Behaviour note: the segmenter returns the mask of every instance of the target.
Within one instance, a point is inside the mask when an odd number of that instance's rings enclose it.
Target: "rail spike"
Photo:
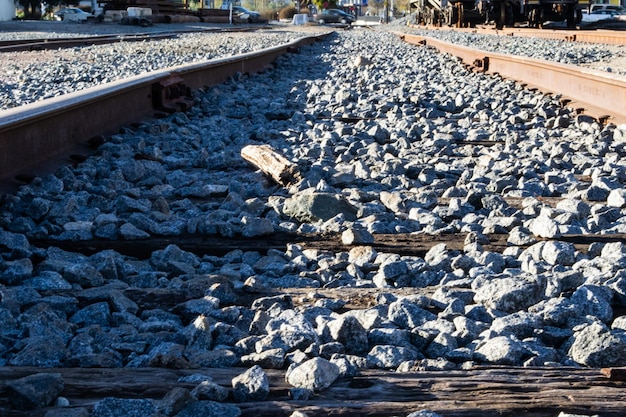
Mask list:
[[[482,57],[484,58],[476,59],[474,60],[473,65],[474,68],[483,72],[487,72],[489,69],[489,57]]]
[[[179,111],[186,111],[195,103],[191,97],[191,90],[188,86],[184,84],[184,80],[179,76],[173,75],[152,85],[152,97],[153,107],[157,110],[173,113]]]

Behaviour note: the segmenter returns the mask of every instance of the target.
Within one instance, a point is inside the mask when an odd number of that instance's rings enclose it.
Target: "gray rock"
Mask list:
[[[21,282],[31,277],[33,272],[33,265],[31,260],[27,258],[23,258],[14,261],[6,262],[4,270],[0,271],[0,283],[11,285],[17,285]]]
[[[351,354],[357,354],[367,352],[369,348],[368,343],[368,338],[366,330],[354,316],[342,316],[327,323],[327,327],[333,340],[334,340],[342,344],[345,348],[346,353]]]
[[[179,314],[190,319],[202,315],[209,316],[214,313],[219,309],[220,301],[218,298],[211,296],[205,296],[198,299],[189,300],[175,306],[173,310],[174,311]]]
[[[160,409],[162,413],[169,417],[175,415],[189,404],[197,400],[187,389],[180,387],[175,387],[171,390],[170,390],[158,404],[158,408]]]
[[[202,381],[191,391],[191,395],[197,399],[202,400],[222,402],[226,400],[229,394],[229,390],[216,383],[212,381]]]
[[[13,406],[19,410],[34,410],[43,408],[51,404],[59,395],[63,391],[64,387],[63,379],[60,373],[38,373],[14,380],[8,381],[6,384],[9,400]]]
[[[601,202],[607,200],[609,194],[609,190],[601,186],[593,184],[583,192],[583,198],[588,201],[596,201]]]
[[[519,364],[523,356],[528,353],[524,346],[518,339],[513,336],[499,336],[485,340],[477,346],[473,357],[480,362],[501,365],[512,365]]]
[[[509,313],[525,309],[541,300],[544,290],[543,283],[536,278],[529,275],[523,275],[511,276],[503,275],[503,276],[481,282],[477,282],[473,287],[475,291],[474,301],[482,304],[489,308]]]
[[[271,349],[258,353],[252,353],[241,357],[241,363],[245,366],[257,365],[263,368],[278,369],[282,369],[285,363],[285,351],[279,347],[275,349]]]
[[[105,302],[110,306],[110,310],[118,312],[128,312],[135,315],[138,312],[139,308],[137,304],[124,295],[125,294],[113,285],[110,286],[101,286],[87,289],[77,294],[79,300],[84,303],[95,303],[99,301]],[[104,310],[103,306],[99,305],[98,308],[102,308]],[[98,309],[93,306],[94,311]],[[105,312],[102,313],[106,316]]]
[[[360,267],[362,267],[373,262],[377,258],[377,251],[370,246],[356,246],[358,247],[351,248],[349,253],[349,257],[348,261]]]
[[[293,303],[291,297],[288,295],[277,295],[279,296],[264,297],[258,298],[253,301],[251,308],[253,310],[269,310],[276,303],[280,308],[285,310],[293,308]]]
[[[447,249],[446,245],[442,243],[433,246],[426,254],[424,258],[427,263],[435,270],[450,271],[451,261],[451,256]]]
[[[285,276],[288,272],[290,267],[288,261],[284,256],[284,254],[277,253],[270,250],[267,256],[262,257],[252,266],[255,272],[259,274],[268,274],[272,276]]]
[[[424,309],[407,299],[403,298],[394,302],[389,305],[388,318],[389,320],[401,328],[406,329],[412,329],[422,325],[428,321],[436,319],[435,315]]]
[[[374,242],[374,236],[365,229],[357,228],[352,227],[342,232],[341,238],[344,245],[353,245],[358,244],[360,245],[365,244],[369,244]]]
[[[539,237],[552,239],[559,238],[561,234],[559,230],[558,224],[552,219],[545,215],[541,215],[532,221],[528,227],[532,234]]]
[[[308,417],[308,415],[302,412],[298,411],[293,411],[295,412],[291,413],[289,417]]]
[[[573,319],[579,316],[581,312],[579,308],[567,298],[553,298],[551,299],[542,301],[534,305],[529,308],[529,313],[536,314],[540,316],[544,324],[550,326],[564,327]]]
[[[123,239],[128,240],[138,240],[145,239],[150,237],[149,233],[145,231],[140,229],[134,225],[130,223],[125,223],[120,226],[119,230],[119,234]],[[107,233],[110,234],[112,233]]]
[[[626,266],[626,247],[623,243],[619,242],[611,242],[606,244],[602,247],[601,254],[601,258],[605,259],[614,265],[615,267],[622,268]]]
[[[0,229],[0,248],[2,248],[9,251],[9,252],[13,258],[28,258],[31,254],[31,250],[29,242],[26,236],[22,234],[18,234],[4,231],[5,230]]]
[[[41,291],[66,291],[72,289],[71,284],[66,281],[59,273],[52,271],[42,271],[40,274],[24,281],[24,284],[30,286],[36,290]]]
[[[565,242],[549,241],[543,245],[541,253],[541,258],[551,265],[567,265],[565,266],[573,265],[576,259],[575,256],[575,249],[573,244]]]
[[[367,363],[369,367],[389,369],[396,368],[404,362],[413,360],[422,359],[423,357],[418,351],[412,348],[406,347],[387,345],[377,345],[371,349],[367,356]]]
[[[457,340],[452,334],[441,332],[436,335],[436,336],[428,346],[424,353],[427,357],[431,358],[435,358],[446,357],[451,351],[455,350],[458,346]]]
[[[338,342],[330,342],[328,343],[324,343],[318,346],[311,346],[310,352],[313,352],[316,347],[316,354],[323,358],[330,360],[334,355],[341,354],[346,354],[345,346]]]
[[[323,391],[333,384],[340,374],[339,369],[335,364],[325,359],[317,357],[309,360],[301,364],[290,367],[286,375],[286,381],[294,387],[307,389],[313,391]]]
[[[577,308],[581,316],[587,315],[592,316],[603,322],[609,322],[613,317],[613,310],[611,306],[612,294],[608,288],[599,286],[586,285],[577,289],[571,296],[570,300]]]
[[[76,312],[69,320],[68,322],[83,326],[92,325],[109,326],[111,321],[111,312],[109,306],[106,302],[99,302],[90,305]]]
[[[606,201],[608,206],[622,208],[626,206],[626,189],[622,188],[618,189],[614,189],[610,191]]]
[[[484,330],[483,326],[481,326],[475,321],[467,317],[463,316],[459,316],[452,319],[456,330],[452,334],[458,341],[462,346],[476,339],[482,330]]]
[[[374,328],[369,330],[367,334],[369,343],[371,346],[378,345],[388,345],[403,346],[407,347],[411,346],[410,334],[408,330],[395,328]]]
[[[66,265],[63,271],[63,276],[68,282],[78,284],[85,288],[101,286],[105,284],[104,276],[93,266],[85,263],[81,264]]]
[[[181,250],[177,245],[169,245],[163,250],[158,250],[153,252],[150,259],[150,263],[159,270],[171,273],[184,273],[193,274],[195,273],[195,269],[199,267],[201,263],[199,258],[191,252]]]
[[[182,345],[170,342],[163,342],[152,348],[145,357],[146,362],[143,366],[165,367],[177,369],[183,369],[188,367],[188,361],[184,358],[183,353],[185,348]]]
[[[45,336],[34,336],[22,341],[25,345],[18,353],[9,360],[9,364],[15,366],[21,366],[56,367],[60,367],[63,361],[67,356],[66,341],[61,337],[54,335],[49,335]]]
[[[349,377],[353,377],[358,375],[361,369],[366,368],[367,366],[365,358],[358,356],[339,354],[334,354],[329,361],[334,364],[339,368],[340,376],[342,378]]]
[[[352,310],[344,314],[346,315],[350,315],[355,317],[366,330],[369,330],[373,328],[380,327],[384,320],[385,320],[385,316],[382,314],[386,314],[386,310],[384,311],[378,308],[374,307],[369,309],[361,310]]]
[[[283,209],[283,213],[287,216],[295,218],[302,222],[315,222],[320,220],[327,221],[341,213],[347,220],[352,221],[356,220],[356,216],[357,210],[350,203],[340,196],[335,194],[311,192],[304,192],[297,194],[286,200]]]
[[[605,326],[599,323],[593,323],[574,333],[573,338],[573,342],[570,347],[568,353],[576,363],[597,368],[619,366],[626,366],[626,356],[623,355],[626,350],[626,336],[612,332]]]
[[[241,221],[242,223],[242,235],[246,237],[253,237],[267,235],[274,233],[274,227],[270,219],[264,218],[258,218],[254,217],[244,216]]]
[[[383,262],[379,267],[379,268],[373,279],[374,284],[379,288],[383,288],[391,286],[402,286],[403,281],[406,281],[407,274],[409,270],[407,263],[401,260],[396,260],[392,257]]]
[[[530,245],[535,244],[536,240],[529,230],[521,226],[517,226],[510,230],[509,235],[507,239],[508,244],[521,246],[526,245]]]
[[[291,388],[289,392],[290,396],[290,398],[294,400],[295,401],[306,401],[310,399],[314,396],[314,392],[311,390],[304,388]]]
[[[615,301],[618,305],[622,306],[626,306],[626,273],[621,271],[605,283],[606,287],[611,289],[615,297]]]
[[[532,336],[535,330],[541,328],[542,322],[538,316],[524,311],[520,311],[506,316],[500,317],[494,319],[490,328],[495,334],[505,336],[512,335],[521,340]]]
[[[178,359],[174,356],[168,356],[170,367],[183,367],[206,368],[227,368],[237,365],[240,361],[240,357],[232,350],[224,348],[220,348],[208,351],[196,349],[186,349],[185,352],[186,361]]]
[[[257,401],[263,401],[269,394],[270,390],[269,381],[266,374],[260,366],[255,365],[242,374],[232,379],[233,395],[236,401],[240,402]]]
[[[617,329],[626,331],[626,316],[624,315],[622,316],[616,317],[611,325],[611,329],[615,330]]]
[[[580,200],[574,199],[563,199],[557,203],[556,208],[567,212],[575,214],[577,219],[585,219],[590,213],[590,206],[586,203]]]

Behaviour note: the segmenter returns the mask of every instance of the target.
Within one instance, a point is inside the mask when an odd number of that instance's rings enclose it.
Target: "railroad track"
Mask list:
[[[506,78],[518,81],[527,88],[535,88],[545,93],[555,94],[561,96],[563,104],[575,109],[578,114],[587,114],[603,122],[610,122],[618,124],[626,123],[626,81],[623,77],[588,69],[584,69],[571,65],[552,63],[547,61],[523,57],[519,57],[490,52],[453,44],[430,37],[401,33],[397,35],[412,44],[434,47],[441,52],[456,56],[471,70],[499,75]]]
[[[121,81],[25,106],[0,112],[0,181],[4,190],[14,189],[20,182],[14,178],[32,178],[39,169],[67,163],[69,154],[88,152],[87,141],[103,134],[111,133],[120,127],[143,118],[177,110],[187,105],[184,97],[190,90],[222,82],[236,72],[250,73],[263,69],[278,56],[318,38],[308,37],[298,42],[258,53],[213,61],[204,65],[193,65],[155,72],[148,75]],[[602,72],[527,58],[523,58],[483,51],[451,44],[428,37],[398,33],[401,38],[412,44],[436,47],[439,51],[457,56],[472,70],[496,74],[516,80],[527,87],[562,96],[564,104],[576,109],[578,113],[587,114],[603,122],[626,123],[626,82],[623,78]],[[97,110],[108,109],[103,113]]]
[[[89,152],[89,143],[98,142],[101,135],[113,133],[121,127],[148,117],[157,117],[187,108],[190,104],[191,90],[220,83],[237,73],[252,73],[263,70],[272,64],[277,57],[317,40],[320,36],[308,36],[284,45],[238,56],[214,60],[203,64],[193,64],[159,71],[119,81],[0,112],[0,176],[4,181],[4,189],[15,184],[15,177],[33,177],[24,167],[58,166],[59,160],[66,164],[68,155]]]
[[[536,417],[554,417],[554,409],[583,414],[590,412],[612,417],[623,415],[624,371],[559,367],[547,369],[508,367],[485,367],[466,371],[433,372],[425,370],[402,374],[378,370],[363,371],[359,376],[339,381],[327,390],[307,400],[292,401],[283,370],[268,370],[272,389],[266,401],[239,404],[243,416],[288,416],[295,407],[311,416],[343,415],[348,416],[376,415],[381,416],[399,415],[409,410],[429,408],[448,416],[516,416],[521,413]],[[165,71],[33,105],[0,113],[0,153],[5,176],[27,172],[22,165],[52,153],[61,153],[66,161],[68,147],[85,144],[89,139],[140,119],[183,109],[188,105],[188,90],[223,81],[236,72],[253,72],[266,68],[278,56],[320,38],[316,36],[266,51]],[[233,377],[242,372],[242,368],[208,369],[47,369],[20,367],[0,367],[0,415],[14,417],[43,416],[47,408],[31,411],[10,410],[11,394],[7,383],[24,376],[42,372],[62,374],[64,382],[64,395],[74,407],[91,407],[105,397],[149,398],[160,399],[174,387],[193,388],[194,384],[179,384],[179,377],[203,372],[211,375],[218,384],[229,388]],[[230,240],[209,241],[186,236],[177,241],[168,238],[130,242],[90,241],[84,242],[32,241],[33,246],[47,247],[56,245],[68,250],[87,254],[110,249],[142,258],[156,249],[174,243],[191,252],[196,245],[199,253],[239,250],[281,249],[288,243],[298,242],[313,249],[344,252],[347,247],[338,244],[339,236],[312,237],[274,236],[257,242]],[[250,306],[254,299],[265,296],[284,296],[293,299],[294,305],[310,306],[312,292],[347,301],[342,311],[365,308],[375,304],[382,291],[374,288],[332,289],[256,289],[242,288],[234,305]],[[124,295],[142,310],[160,309],[167,311],[181,303],[202,297],[206,288],[181,285],[180,289],[167,291],[157,288],[124,290]],[[382,251],[422,255],[437,243],[446,243],[452,248],[461,248],[465,235],[437,236],[392,235],[379,237],[373,246]],[[391,288],[385,294],[411,295],[428,294],[433,289]],[[500,251],[506,247],[505,236],[493,236],[489,250]],[[493,63],[482,55],[478,63],[474,57],[469,66],[480,70]],[[575,237],[574,244],[589,245],[589,239],[600,241],[598,237]],[[86,300],[90,295],[72,290],[62,294]],[[97,108],[108,110],[96,118],[88,116]],[[624,241],[624,236],[604,236],[606,240]],[[473,146],[494,145],[475,141]],[[431,311],[441,313],[435,305]],[[80,127],[73,122],[81,120]]]
[[[253,73],[271,64],[276,57],[309,42],[315,41],[319,37],[313,36],[291,44],[265,51],[212,61],[203,65],[197,64],[154,72],[148,75],[120,81],[32,104],[0,112],[0,179],[5,190],[16,187],[15,178],[32,178],[50,160],[55,167],[61,161],[66,164],[68,154],[89,152],[85,145],[89,139],[114,132],[120,127],[143,118],[178,110],[190,104],[185,96],[193,89],[220,83],[236,72]],[[482,51],[451,44],[431,38],[403,33],[396,34],[409,43],[434,47],[442,52],[458,56],[472,70],[497,74],[517,81],[530,88],[536,88],[544,92],[562,95],[564,104],[576,109],[580,113],[588,114],[603,122],[609,121],[617,124],[626,122],[626,82],[623,78],[605,73],[561,64]]]
[[[21,39],[0,41],[0,53],[7,52],[30,51],[48,50],[53,49],[78,47],[123,42],[135,42],[150,41],[174,38],[186,33],[210,33],[243,32],[255,30],[259,30],[260,26],[252,26],[250,27],[215,27],[206,29],[182,30],[151,33],[136,33],[84,36],[57,38],[25,39]]]
[[[161,34],[137,34],[115,35],[107,35],[61,38],[34,39],[14,40],[0,41],[0,53],[6,52],[29,51],[34,51],[52,49],[76,47],[123,42],[137,42],[150,40],[169,39],[179,35],[175,33],[165,33]]]

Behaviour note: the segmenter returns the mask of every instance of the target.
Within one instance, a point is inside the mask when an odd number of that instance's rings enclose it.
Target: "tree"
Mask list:
[[[16,3],[23,8],[24,14],[24,18],[29,19],[37,19],[41,18],[42,14],[42,7],[45,7],[46,11],[52,10],[56,7],[62,4],[74,5],[78,5],[79,0],[48,0],[42,3],[42,0],[16,0]]]
[[[41,16],[41,2],[38,0],[18,0],[17,2],[23,9],[25,19],[39,19]]]

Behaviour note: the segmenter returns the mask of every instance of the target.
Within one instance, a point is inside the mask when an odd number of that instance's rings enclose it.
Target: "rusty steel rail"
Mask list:
[[[570,65],[556,63],[530,58],[512,56],[479,50],[449,43],[432,38],[402,33],[396,33],[406,42],[417,45],[431,46],[443,53],[448,53],[458,57],[473,70],[493,74],[498,74],[503,77],[515,80],[531,88],[535,88],[545,93],[557,94],[561,96],[564,103],[573,108],[578,112],[590,115],[603,122],[609,121],[617,124],[626,123],[626,77]]]
[[[66,38],[30,39],[4,41],[0,42],[0,53],[5,52],[32,51],[45,50],[64,48],[87,46],[123,42],[138,42],[150,40],[170,39],[179,35],[176,33],[157,33],[153,34],[138,34],[116,35],[106,35]]]
[[[19,39],[0,41],[0,53],[6,52],[33,51],[88,46],[124,42],[136,42],[167,39],[174,38],[184,34],[193,33],[214,33],[237,32],[247,32],[262,29],[262,27],[256,26],[250,27],[212,27],[204,29],[180,30],[150,33],[135,33],[113,34],[70,37],[27,39]]]
[[[540,30],[531,28],[505,28],[499,31],[485,29],[481,29],[476,33],[491,34],[495,34],[499,36],[524,37],[531,37],[577,42],[596,43],[618,45],[626,45],[626,32],[606,30],[570,30],[544,29]]]
[[[441,26],[422,26],[410,25],[411,28],[439,31],[452,31],[485,35],[517,37],[529,37],[549,39],[576,42],[596,43],[616,45],[626,45],[626,32],[622,31],[601,29],[581,29],[577,30],[561,29],[543,29],[516,27],[518,28],[505,28],[498,30],[493,27],[484,26],[479,26],[472,28],[461,28]]]
[[[87,143],[89,139],[99,135],[113,133],[123,126],[160,113],[183,110],[191,104],[190,94],[192,90],[221,83],[236,73],[252,73],[260,71],[271,65],[280,56],[319,39],[324,35],[316,35],[301,38],[291,42],[259,51],[188,65],[183,65],[91,88],[0,112],[0,182],[11,183],[16,175],[23,173],[37,172],[43,163],[54,159],[55,155],[67,155],[68,151]]]

